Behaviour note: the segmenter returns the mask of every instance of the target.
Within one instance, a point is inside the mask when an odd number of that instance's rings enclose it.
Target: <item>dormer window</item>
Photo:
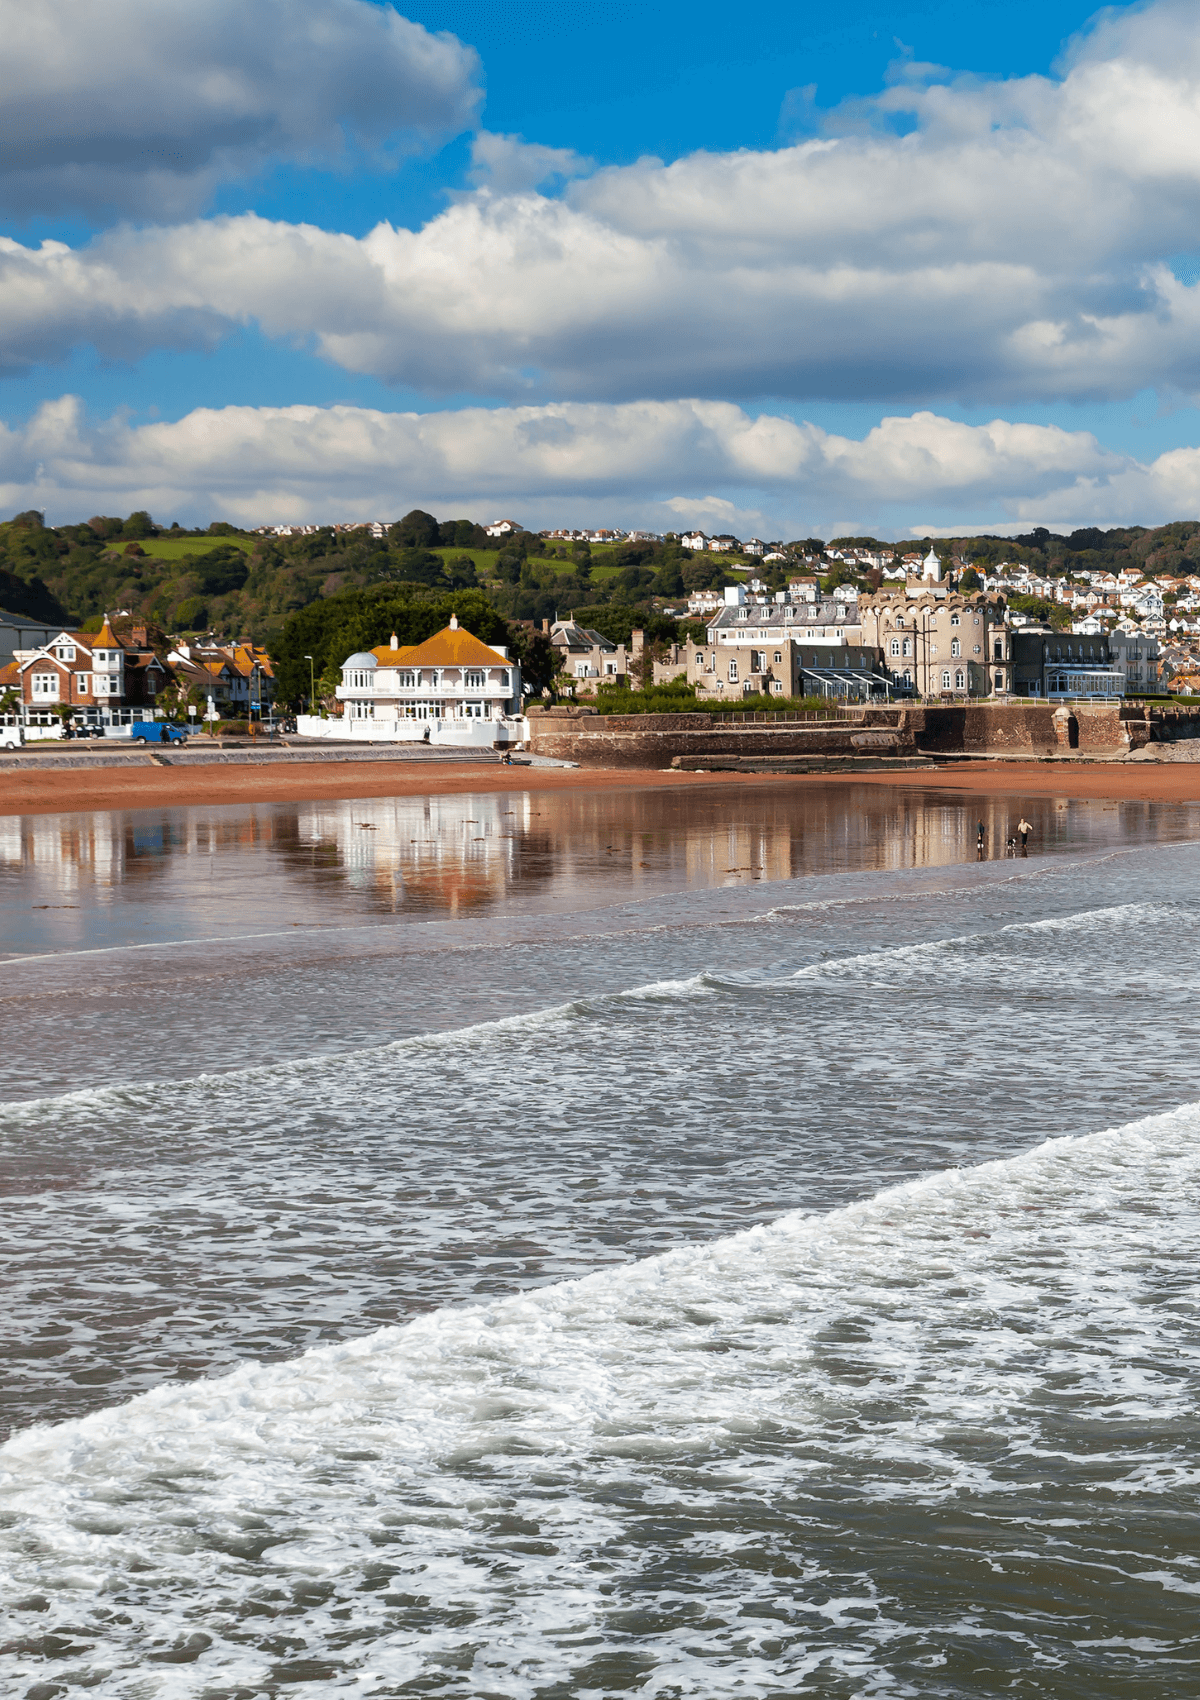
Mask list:
[[[55,652],[56,658],[61,661],[70,663],[75,661],[76,655],[76,651],[74,645],[61,645],[56,647]]]

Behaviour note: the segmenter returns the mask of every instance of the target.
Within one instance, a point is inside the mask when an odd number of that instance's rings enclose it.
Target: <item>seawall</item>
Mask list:
[[[946,761],[968,757],[992,759],[1120,759],[1150,744],[1200,738],[1200,714],[1190,710],[1148,708],[1140,704],[1051,705],[1045,701],[866,707],[827,719],[775,718],[766,712],[737,721],[700,711],[694,713],[604,716],[577,704],[529,710],[530,749],[537,754],[599,768],[655,768],[712,766],[717,758],[741,765],[750,762],[872,765],[924,757]]]

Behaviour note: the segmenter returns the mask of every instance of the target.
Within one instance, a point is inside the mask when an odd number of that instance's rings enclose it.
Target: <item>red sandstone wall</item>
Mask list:
[[[924,706],[866,710],[858,717],[825,722],[787,722],[733,723],[707,713],[603,717],[566,707],[530,712],[531,748],[538,753],[578,762],[581,766],[668,768],[673,758],[691,755],[794,756],[847,756],[866,753],[852,738],[870,728],[894,729],[898,735],[893,754],[1050,756],[1076,753],[1080,756],[1115,756],[1153,741],[1200,736],[1200,720],[1190,714],[1114,704],[1055,709],[1043,701]]]
[[[532,750],[539,754],[574,761],[585,767],[668,769],[675,757],[711,755],[768,756],[855,756],[865,753],[852,742],[855,735],[873,727],[894,728],[901,717],[897,711],[873,713],[861,718],[823,722],[769,722],[729,725],[720,717],[704,713],[616,716],[585,715],[572,711],[529,714]],[[916,753],[911,737],[900,730],[894,754]]]

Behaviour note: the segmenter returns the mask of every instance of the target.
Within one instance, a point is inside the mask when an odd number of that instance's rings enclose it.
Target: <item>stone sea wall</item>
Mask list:
[[[749,759],[824,758],[832,760],[930,757],[945,760],[975,756],[993,759],[1117,759],[1149,744],[1200,738],[1200,718],[1190,711],[1117,704],[1054,707],[1042,701],[869,708],[828,720],[748,719],[739,723],[708,713],[602,716],[577,704],[529,710],[530,748],[538,754],[575,762],[584,767],[666,769],[674,763],[685,768],[691,758],[735,757]]]

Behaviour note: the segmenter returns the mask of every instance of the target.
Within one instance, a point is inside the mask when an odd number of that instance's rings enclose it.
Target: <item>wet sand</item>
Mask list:
[[[660,788],[801,788],[864,784],[980,795],[1052,796],[1121,801],[1200,802],[1200,763],[1126,764],[961,763],[946,768],[867,773],[783,776],[626,769],[565,769],[407,763],[330,761],[295,767],[215,765],[188,769],[152,768],[13,772],[0,773],[0,816],[121,809],[501,792],[595,792]]]

